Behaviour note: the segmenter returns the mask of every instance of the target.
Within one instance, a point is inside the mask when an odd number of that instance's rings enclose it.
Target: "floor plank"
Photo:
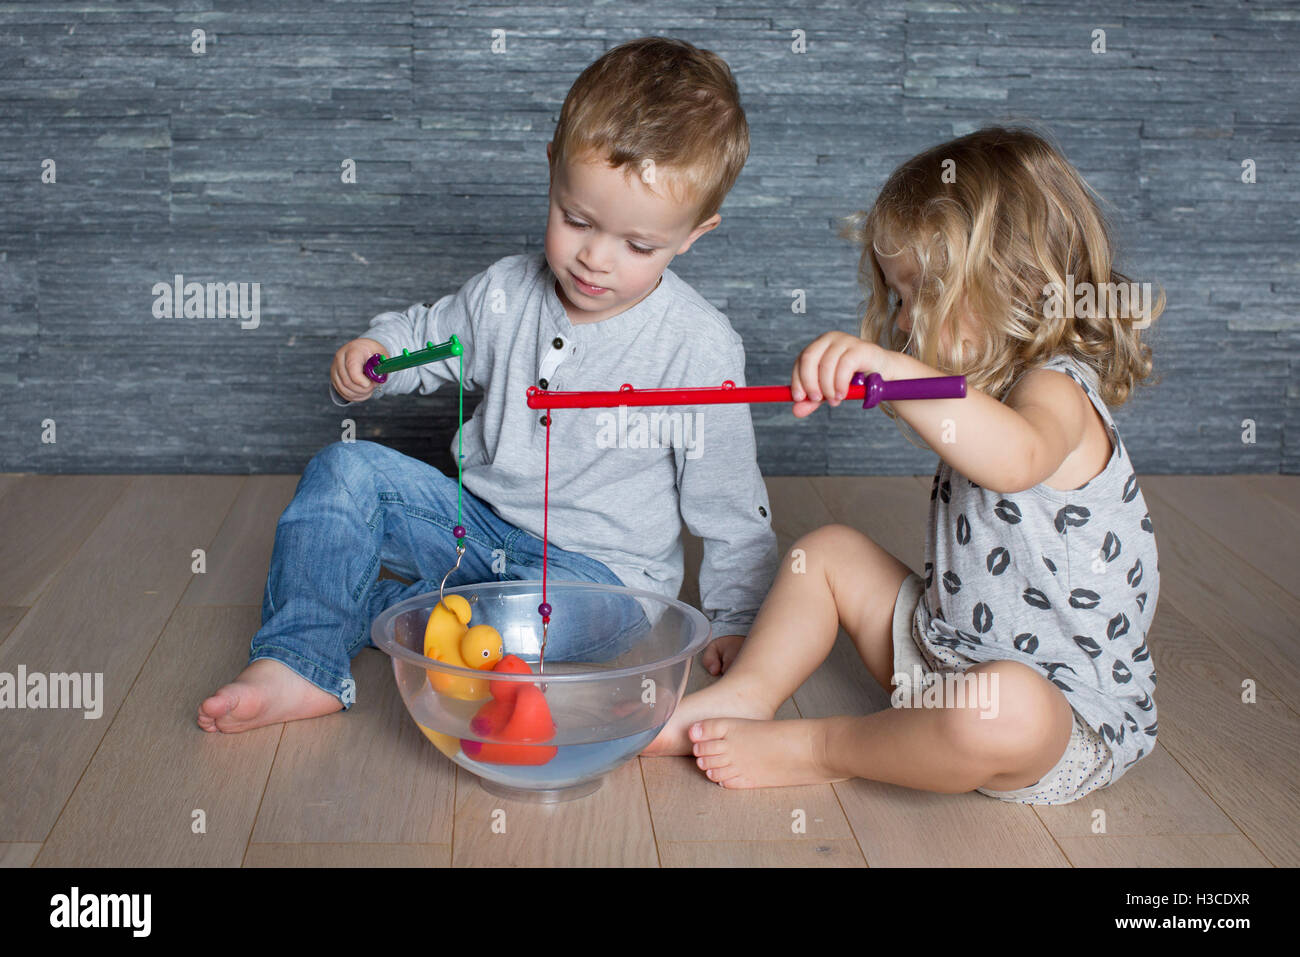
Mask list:
[[[226,519],[206,554],[205,574],[195,575],[179,604],[183,607],[197,605],[252,605],[260,608],[266,586],[277,523],[282,513],[292,499],[298,480],[297,476],[249,476],[239,489],[239,493]]]
[[[1296,654],[1297,624],[1300,620],[1300,598],[1256,573],[1218,539],[1186,519],[1154,489],[1146,499],[1153,520],[1159,555],[1160,591],[1155,619],[1158,623],[1167,602],[1196,624],[1217,644],[1222,656],[1233,662],[1245,677],[1265,678],[1276,693],[1293,706],[1300,701],[1300,655]],[[1159,661],[1160,644],[1150,645]]]
[[[1288,508],[1293,513],[1300,516],[1300,476],[1292,475],[1262,474],[1257,475],[1234,476],[1249,492],[1267,495]]]
[[[863,779],[833,784],[847,815],[853,821],[855,835],[869,867],[1068,867],[1070,863],[1029,806],[1006,803],[974,792],[962,794],[937,794]]]
[[[31,606],[46,589],[53,578],[94,531],[109,510],[121,498],[131,481],[130,476],[58,475],[30,475],[10,482],[7,492],[0,499],[0,528],[4,529],[7,547],[0,549],[0,605]]]
[[[1300,865],[1300,717],[1281,699],[1268,676],[1241,669],[1209,636],[1204,625],[1183,615],[1179,606],[1170,604],[1155,616],[1151,640],[1158,680],[1155,696],[1159,722],[1158,741],[1258,849],[1276,866]],[[1242,703],[1242,682],[1249,677],[1257,682],[1258,700],[1253,704]],[[1143,773],[1141,763],[1128,773]],[[1127,777],[1115,786],[1126,786]]]
[[[0,843],[0,868],[23,868],[30,867],[40,850],[42,844],[36,843]]]
[[[591,795],[575,801],[546,805],[514,801],[494,796],[481,788],[474,775],[458,767],[453,866],[590,867],[657,867],[658,859],[644,786],[636,758],[604,777],[601,787]]]
[[[355,703],[348,711],[287,723],[252,835],[252,844],[451,844],[455,766],[432,746],[409,715],[399,693],[389,656],[373,648],[363,650],[351,663],[357,687]]]
[[[5,767],[7,783],[0,791],[0,841],[44,841],[159,636],[190,578],[190,550],[209,544],[228,511],[242,477],[136,476],[77,550],[52,577],[37,602],[0,647],[0,672],[16,673],[21,663],[31,673],[77,672],[102,675],[102,717],[87,720],[82,712],[68,709],[21,710],[6,716],[6,733],[0,736],[0,767]],[[111,489],[115,478],[100,479]]]
[[[1036,814],[1075,866],[1095,866],[1102,859],[1114,866],[1135,867],[1150,866],[1145,845],[1132,843],[1126,857],[1124,841],[1110,839],[1133,837],[1190,837],[1228,836],[1238,839],[1222,846],[1233,850],[1234,858],[1218,861],[1216,866],[1231,866],[1233,860],[1248,861],[1263,860],[1238,828],[1193,779],[1158,743],[1156,749],[1132,768],[1114,785],[1094,792],[1067,806],[1035,806]],[[1166,865],[1203,867],[1204,851],[1186,842],[1174,841],[1158,846]],[[1111,842],[1103,853],[1093,849],[1089,841]],[[1189,851],[1190,857],[1180,861],[1174,857],[1180,848]]]
[[[0,645],[4,641],[30,609],[26,607],[8,606],[0,606]]]
[[[74,867],[237,866],[241,865],[284,725],[274,725],[234,735],[203,732],[194,721],[197,704],[244,665],[248,638],[258,625],[261,612],[251,607],[196,608],[178,609],[153,651],[45,843],[37,866]],[[192,828],[195,809],[203,811],[205,831],[196,834]]]
[[[1180,515],[1183,521],[1196,526],[1219,542],[1237,563],[1270,580],[1300,600],[1300,562],[1296,544],[1300,539],[1300,516],[1267,495],[1243,494],[1241,476],[1150,476],[1140,480],[1143,494],[1151,508],[1153,498]],[[1157,544],[1159,548],[1160,530],[1157,526]]]
[[[244,867],[286,867],[290,868],[323,867],[374,868],[446,867],[450,866],[451,848],[446,844],[250,844]]]
[[[1060,840],[1061,847],[1077,867],[1176,867],[1199,868],[1234,867],[1270,867],[1269,861],[1242,835],[1211,834],[1207,835],[1102,836],[1085,838],[1065,838]]]
[[[800,841],[754,841],[682,842],[658,841],[663,867],[865,867],[865,862],[855,840],[847,838]]]

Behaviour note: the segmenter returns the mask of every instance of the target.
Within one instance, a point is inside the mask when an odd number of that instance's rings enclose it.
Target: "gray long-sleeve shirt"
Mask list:
[[[669,269],[648,297],[616,316],[594,323],[572,324],[554,289],[555,280],[542,253],[505,257],[472,278],[454,295],[374,317],[365,336],[381,343],[389,357],[455,336],[463,343],[465,390],[483,392],[483,400],[463,429],[464,485],[505,520],[540,538],[543,530],[544,412],[526,406],[526,389],[613,391],[627,382],[637,389],[745,384],[743,342],[723,315]],[[747,404],[551,410],[549,542],[604,562],[626,585],[677,598],[683,578],[682,522],[704,542],[699,581],[702,608],[715,635],[746,634],[774,577],[778,555],[766,490],[757,465],[754,432]],[[430,392],[457,379],[460,359],[452,358],[389,374],[384,393]]]

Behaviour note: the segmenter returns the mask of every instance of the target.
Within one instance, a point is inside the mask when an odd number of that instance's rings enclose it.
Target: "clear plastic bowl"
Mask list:
[[[710,623],[695,607],[650,592],[603,584],[547,581],[547,602],[552,606],[543,673],[537,673],[542,640],[541,581],[475,583],[446,589],[445,595],[461,595],[472,604],[470,625],[489,624],[500,633],[505,654],[520,657],[532,667],[533,675],[479,671],[442,663],[423,656],[425,627],[440,598],[437,591],[417,596],[386,609],[372,624],[373,644],[390,655],[400,693],[412,718],[435,746],[457,764],[478,776],[485,790],[504,797],[541,802],[567,801],[596,791],[603,776],[641,752],[665,726],[684,692],[692,659],[710,639]],[[554,736],[544,742],[524,744],[483,730],[483,721],[473,722],[505,687],[497,682],[540,688],[555,726]],[[461,692],[474,688],[472,701],[434,690],[429,673],[457,680]]]

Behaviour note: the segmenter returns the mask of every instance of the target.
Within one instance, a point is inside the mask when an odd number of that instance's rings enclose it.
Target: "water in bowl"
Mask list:
[[[642,701],[642,682],[630,676],[620,681],[583,683],[565,689],[564,695],[547,696],[558,741],[598,737],[581,743],[558,744],[554,758],[542,765],[515,765],[484,762],[472,758],[457,746],[450,758],[478,776],[486,790],[501,796],[533,801],[567,799],[597,790],[601,777],[645,749],[666,723],[675,703],[670,691],[665,702],[661,690],[653,704]],[[434,727],[467,724],[485,701],[462,701],[436,694],[426,685],[421,703],[434,719]],[[546,676],[581,673],[586,675],[614,669],[594,663],[551,662],[536,683],[546,693]]]

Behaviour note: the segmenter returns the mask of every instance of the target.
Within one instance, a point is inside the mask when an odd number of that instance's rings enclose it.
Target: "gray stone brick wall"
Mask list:
[[[855,251],[835,234],[836,218],[868,205],[891,168],[917,151],[990,122],[1032,122],[1046,128],[1110,204],[1125,268],[1166,288],[1170,305],[1150,336],[1162,381],[1116,412],[1134,460],[1145,473],[1300,471],[1298,183],[1300,6],[1287,2],[825,2],[792,6],[745,2],[618,4],[371,2],[80,2],[0,5],[0,470],[50,472],[297,472],[354,417],[359,438],[372,438],[449,469],[455,394],[387,398],[343,413],[326,396],[330,357],[378,312],[445,295],[497,257],[541,248],[546,207],[545,147],[567,88],[589,62],[614,44],[645,34],[675,35],[724,55],[737,77],[752,129],[752,158],[723,209],[723,224],[672,266],[728,315],[746,341],[751,384],[784,383],[798,349],[826,329],[856,330]],[[927,473],[935,458],[909,445],[885,416],[847,407],[796,421],[785,407],[754,406],[762,468],[770,474]],[[237,319],[154,318],[152,287],[179,274],[188,281],[259,283],[260,325],[244,330]],[[807,314],[791,314],[793,288],[807,290]],[[356,184],[341,183],[340,163],[356,160]],[[202,56],[191,51],[193,30],[206,31]],[[1256,183],[1241,182],[1245,159],[1255,161]],[[1106,53],[1092,52],[1095,29],[1105,30]],[[42,182],[43,161],[55,161],[56,182]],[[493,30],[504,30],[505,52],[492,52]],[[55,423],[57,442],[41,441],[47,419]],[[1245,419],[1254,421],[1255,443],[1242,442]],[[793,52],[794,30],[806,36],[806,53]]]

